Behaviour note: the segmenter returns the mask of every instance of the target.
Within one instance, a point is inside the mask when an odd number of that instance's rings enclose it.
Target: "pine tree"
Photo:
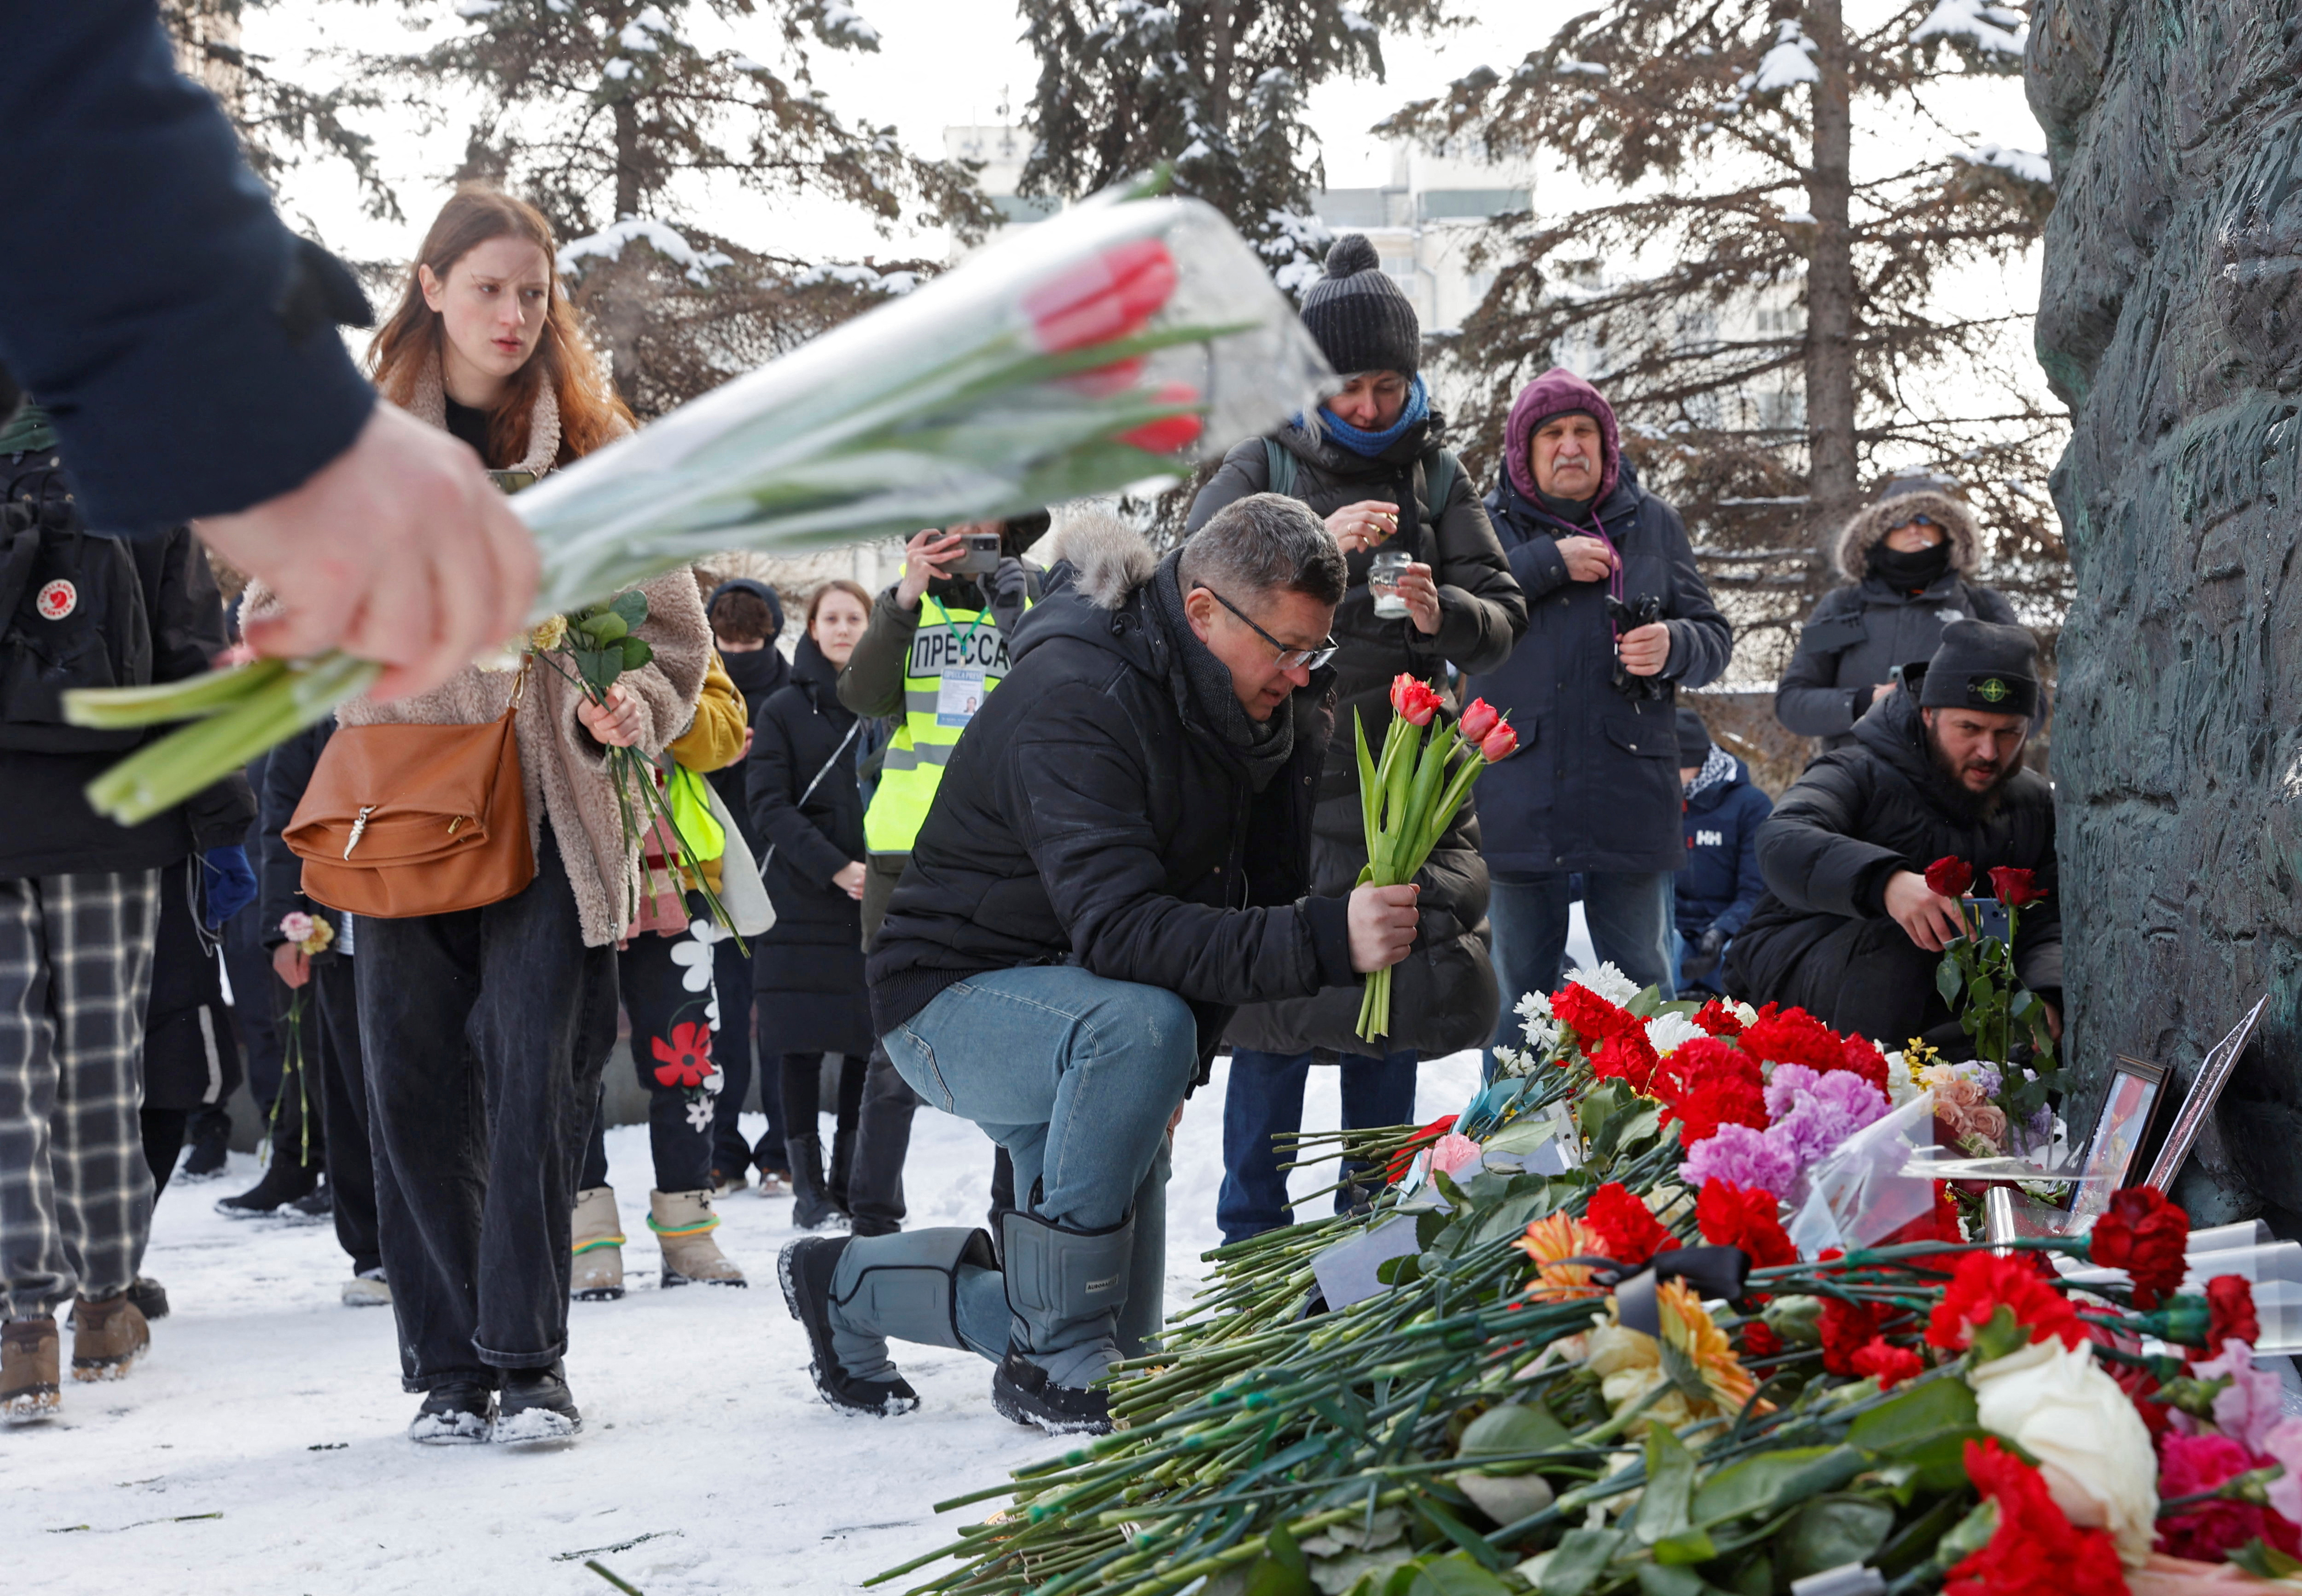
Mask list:
[[[1442,0],[1020,0],[1026,37],[1040,62],[1040,77],[1025,121],[1038,140],[1021,179],[1022,192],[1075,198],[1170,161],[1176,191],[1202,198],[1221,210],[1263,254],[1281,287],[1297,290],[1316,278],[1330,235],[1310,207],[1324,177],[1316,139],[1303,118],[1308,90],[1334,77],[1382,77],[1382,28],[1432,29],[1448,20]]]
[[[694,180],[725,176],[766,197],[822,196],[853,205],[887,226],[906,220],[978,237],[996,217],[963,167],[905,153],[893,131],[844,118],[810,80],[812,47],[876,51],[879,36],[839,0],[460,0],[465,31],[420,52],[370,62],[374,80],[419,86],[452,85],[476,94],[481,108],[458,177],[487,177],[535,201],[571,245],[562,259],[609,353],[618,389],[643,418],[681,402],[870,302],[873,274],[802,281],[807,263],[745,248],[691,221],[685,211],[702,197]],[[780,53],[775,64],[689,38],[699,13],[723,23],[772,22]]]
[[[1483,447],[1487,469],[1511,398],[1533,374],[1575,357],[1615,401],[1648,484],[1680,504],[1716,584],[1761,646],[1743,653],[1746,669],[1781,657],[1816,594],[1838,582],[1829,554],[1837,530],[1876,480],[1913,467],[1958,478],[1995,542],[1987,575],[2036,622],[2050,626],[2061,610],[2068,572],[2044,485],[2068,428],[2029,368],[2029,314],[1962,306],[1945,290],[1962,271],[2011,267],[2035,244],[2053,197],[2043,157],[1981,146],[1953,130],[1941,87],[1974,73],[2004,77],[2018,94],[2024,16],[1989,0],[1914,0],[1850,26],[1840,0],[1611,0],[1566,25],[1507,75],[1484,66],[1385,124],[1391,132],[1559,158],[1604,197],[1568,214],[1530,216],[1494,248],[1495,283],[1449,354],[1477,395],[1462,435]]]

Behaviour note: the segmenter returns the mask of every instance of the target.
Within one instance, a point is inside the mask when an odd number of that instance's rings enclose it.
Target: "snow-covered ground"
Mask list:
[[[575,1305],[567,1373],[587,1423],[584,1436],[558,1449],[414,1447],[401,1434],[417,1399],[399,1391],[391,1313],[339,1305],[347,1264],[329,1228],[223,1219],[212,1202],[254,1181],[254,1161],[238,1155],[225,1180],[171,1187],[160,1204],[146,1272],[167,1286],[174,1313],[155,1326],[152,1355],[119,1384],[68,1385],[60,1422],[0,1432],[0,1566],[9,1590],[104,1586],[154,1596],[173,1593],[567,1592],[604,1596],[611,1588],[584,1566],[593,1558],[649,1596],[704,1592],[837,1592],[945,1541],[989,1504],[937,1517],[933,1501],[999,1482],[1007,1468],[1054,1450],[1054,1442],[998,1418],[987,1405],[988,1366],[967,1355],[917,1349],[899,1354],[924,1407],[895,1421],[844,1419],[818,1400],[807,1379],[805,1342],[773,1282],[791,1205],[747,1194],[723,1201],[722,1246],[752,1274],[751,1289],[657,1289],[657,1255],[643,1227],[649,1173],[643,1126],[609,1133],[611,1176],[623,1199],[630,1294],[618,1303]],[[1212,1087],[1195,1095],[1179,1130],[1170,1198],[1170,1309],[1188,1299],[1214,1231],[1224,1076],[1221,1063]],[[979,1222],[987,1200],[991,1146],[971,1124],[922,1109],[906,1175],[915,1225]],[[1461,1107],[1477,1079],[1474,1053],[1422,1067],[1418,1121]],[[1338,1123],[1336,1072],[1315,1069],[1306,1107],[1309,1129]],[[1325,1182],[1317,1170],[1298,1172],[1298,1191]]]

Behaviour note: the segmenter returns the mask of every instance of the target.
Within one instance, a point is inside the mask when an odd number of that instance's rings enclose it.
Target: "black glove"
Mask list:
[[[1682,960],[1682,972],[1686,981],[1693,983],[1707,981],[1718,968],[1727,938],[1724,931],[1715,926],[1704,933],[1697,945]]]

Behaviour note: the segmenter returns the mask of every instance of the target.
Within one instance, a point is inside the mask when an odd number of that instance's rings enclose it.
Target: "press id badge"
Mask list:
[[[964,728],[981,706],[988,686],[986,671],[979,668],[947,668],[940,676],[937,706],[937,723],[939,727]]]

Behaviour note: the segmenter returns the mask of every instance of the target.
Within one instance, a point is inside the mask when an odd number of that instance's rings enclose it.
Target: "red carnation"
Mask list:
[[[1878,1337],[1881,1323],[1888,1311],[1872,1304],[1825,1296],[1819,1320],[1825,1368],[1827,1373],[1852,1377],[1861,1377],[1853,1359],[1863,1348]]]
[[[2185,1254],[2189,1229],[2186,1210],[2171,1203],[2155,1188],[2145,1186],[2118,1190],[2089,1235],[2089,1257],[2098,1266],[2125,1270],[2132,1278],[2135,1306],[2147,1312],[2178,1288],[2186,1272]]]
[[[1755,1319],[1742,1326],[1744,1360],[1768,1357],[1778,1355],[1785,1349],[1780,1337],[1763,1321]]]
[[[1858,1376],[1876,1376],[1882,1390],[1916,1377],[1924,1370],[1924,1362],[1915,1351],[1889,1343],[1882,1336],[1873,1338],[1853,1354],[1849,1361],[1853,1373]]]
[[[1762,1130],[1769,1123],[1762,1087],[1731,1077],[1710,1077],[1672,1099],[1663,1121],[1681,1123],[1681,1145],[1690,1148],[1715,1135],[1723,1124],[1735,1123]]]
[[[2171,1429],[2171,1411],[2168,1404],[2150,1399],[2161,1388],[2160,1383],[2145,1367],[2104,1359],[2100,1365],[2124,1393],[2149,1430],[2155,1441]]]
[[[1886,1058],[1869,1040],[1851,1034],[1844,1037],[1838,1068],[1856,1075],[1871,1084],[1884,1096],[1888,1093],[1888,1069]]]
[[[2042,900],[2048,895],[2036,886],[2034,870],[2006,866],[1994,867],[1988,873],[1996,896],[2008,909],[2019,909]]]
[[[1574,1032],[1586,1053],[1597,1043],[1626,1029],[1643,1031],[1642,1021],[1579,982],[1570,982],[1551,997],[1552,1015]]]
[[[1781,1009],[1771,1004],[1760,1010],[1756,1020],[1743,1031],[1738,1042],[1744,1052],[1769,1063],[1800,1063],[1821,1072],[1846,1068],[1845,1040],[1802,1008]]]
[[[1704,1004],[1693,1017],[1693,1023],[1714,1037],[1733,1037],[1740,1036],[1743,1029],[1743,1022],[1731,1005],[1723,999],[1714,998]]]
[[[651,1045],[654,1056],[660,1061],[653,1071],[656,1080],[664,1087],[699,1088],[715,1071],[711,1054],[711,1033],[707,1023],[687,1022],[674,1025],[670,1038],[654,1037]]]
[[[1923,876],[1929,890],[1943,897],[1955,899],[1963,896],[1974,880],[1974,871],[1969,863],[1953,856],[1944,856],[1927,867]]]
[[[1589,1199],[1584,1222],[1604,1239],[1607,1256],[1626,1265],[1645,1264],[1659,1252],[1677,1249],[1682,1244],[1658,1222],[1643,1202],[1616,1181],[1599,1186]]]
[[[1743,1188],[1718,1178],[1703,1184],[1696,1204],[1697,1226],[1703,1239],[1713,1245],[1736,1247],[1751,1257],[1754,1268],[1768,1268],[1796,1262],[1797,1253],[1779,1222],[1776,1197],[1762,1189]]]
[[[2075,1527],[2054,1500],[2037,1470],[2005,1451],[1995,1438],[1965,1443],[1965,1472],[1983,1496],[1997,1503],[1999,1521],[1989,1542],[1950,1570],[1943,1596],[2125,1596],[2127,1587],[2114,1542],[2106,1531]]]
[[[2240,1275],[2220,1275],[2208,1280],[2206,1289],[2210,1324],[2205,1357],[2220,1357],[2226,1340],[2241,1340],[2250,1347],[2259,1343],[2261,1331],[2248,1281]]]
[[[2302,1533],[2294,1523],[2263,1507],[2239,1501],[2217,1499],[2196,1503],[2161,1521],[2158,1549],[2169,1554],[2218,1564],[2231,1552],[2259,1538],[2291,1557],[2302,1544]],[[2239,1441],[2223,1434],[2186,1434],[2170,1431],[2160,1439],[2161,1474],[2158,1487],[2161,1500],[2213,1491],[2236,1475],[2264,1466],[2271,1460],[2252,1455]]]
[[[1600,1046],[1589,1054],[1594,1072],[1600,1079],[1619,1079],[1627,1083],[1635,1093],[1651,1096],[1653,1079],[1660,1062],[1642,1028],[1635,1024],[1608,1037]]]
[[[1458,1116],[1450,1113],[1441,1117],[1420,1128],[1399,1152],[1394,1155],[1386,1166],[1384,1177],[1386,1185],[1395,1184],[1405,1178],[1420,1149],[1435,1142],[1453,1129]]]
[[[2027,1329],[2025,1345],[2059,1335],[2066,1347],[2074,1348],[2088,1339],[2073,1306],[2061,1293],[2041,1279],[2028,1262],[1983,1252],[1963,1256],[1941,1302],[1933,1310],[1926,1333],[1928,1343],[1956,1353],[1967,1349],[1976,1329],[1989,1323],[2002,1306],[2010,1310],[2016,1323]]]

